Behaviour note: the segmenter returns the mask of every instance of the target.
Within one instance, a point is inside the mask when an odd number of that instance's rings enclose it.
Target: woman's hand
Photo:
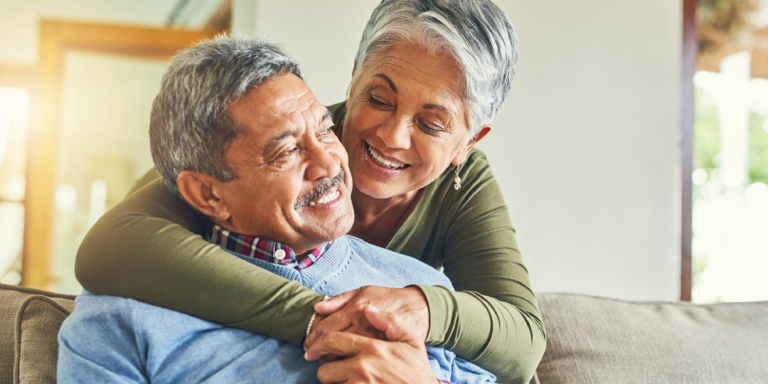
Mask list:
[[[304,343],[305,349],[311,347],[317,339],[324,335],[334,332],[345,332],[373,338],[382,338],[382,333],[371,325],[365,314],[365,308],[371,305],[388,314],[395,323],[408,325],[403,331],[407,333],[407,338],[418,342],[423,345],[429,331],[429,310],[425,296],[418,287],[390,288],[375,286],[365,286],[355,290],[349,291],[334,297],[329,300],[315,304],[314,309],[317,314],[310,333]]]
[[[328,332],[317,338],[311,346],[307,347],[305,358],[309,361],[318,360],[321,356],[334,355],[343,359],[322,364],[318,371],[318,378],[323,384],[338,383],[370,383],[435,384],[437,380],[430,367],[423,341],[411,339],[412,333],[407,332],[407,325],[396,320],[391,315],[379,311],[376,307],[369,305],[362,309],[367,321],[377,330],[393,341],[384,341],[345,332]]]

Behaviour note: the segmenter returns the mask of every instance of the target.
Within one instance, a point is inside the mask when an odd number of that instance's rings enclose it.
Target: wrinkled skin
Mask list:
[[[371,243],[385,245],[394,234],[401,207],[408,206],[418,195],[418,191],[433,181],[450,165],[459,165],[464,161],[473,145],[487,134],[491,127],[483,127],[477,136],[470,138],[469,122],[462,97],[464,93],[464,81],[461,69],[452,57],[444,53],[431,54],[417,45],[398,44],[378,54],[363,65],[350,88],[346,117],[343,123],[342,142],[347,150],[355,187],[352,195],[356,217],[351,233]],[[405,365],[378,364],[382,355],[366,350],[373,347],[374,343],[342,355],[329,346],[329,337],[337,345],[341,336],[331,336],[343,332],[375,338],[383,336],[365,315],[365,308],[372,305],[388,314],[396,324],[409,324],[400,332],[423,347],[429,330],[429,309],[422,291],[415,287],[402,288],[364,287],[316,305],[317,318],[305,343],[309,358],[332,361],[341,356],[355,356],[355,367],[335,362],[325,364],[323,372],[337,380],[341,372],[329,373],[331,369],[366,370],[358,376],[377,379],[365,382],[378,382],[383,377],[396,381],[391,375],[404,372]],[[371,234],[388,227],[394,230],[378,238]],[[348,343],[357,339],[347,336]]]

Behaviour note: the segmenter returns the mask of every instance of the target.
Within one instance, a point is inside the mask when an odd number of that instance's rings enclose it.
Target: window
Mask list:
[[[29,123],[29,94],[25,89],[0,87],[0,229],[0,244],[4,245],[0,249],[0,283],[15,285],[21,283],[21,263],[24,232],[26,155],[27,141],[27,134]]]

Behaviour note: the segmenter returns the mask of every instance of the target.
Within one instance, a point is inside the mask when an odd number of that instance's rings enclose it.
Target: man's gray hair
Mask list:
[[[242,36],[221,36],[204,41],[176,55],[171,61],[162,79],[160,92],[154,100],[150,122],[150,141],[153,160],[167,187],[181,197],[176,182],[181,171],[189,170],[210,175],[221,181],[229,181],[237,177],[227,164],[225,152],[229,144],[238,134],[238,124],[227,112],[228,106],[242,97],[247,91],[264,83],[274,76],[289,73],[301,78],[298,65],[276,47],[261,40]]]
[[[356,58],[356,71],[352,81],[368,60],[395,44],[403,42],[416,43],[433,53],[446,50],[451,54],[463,70],[466,90],[463,96],[469,119],[471,138],[494,119],[508,95],[514,73],[514,65],[518,58],[516,34],[511,23],[500,8],[488,0],[383,0],[373,12],[365,28]]]

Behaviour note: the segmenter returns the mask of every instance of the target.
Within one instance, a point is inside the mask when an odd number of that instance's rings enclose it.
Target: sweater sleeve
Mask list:
[[[231,255],[200,237],[205,225],[205,219],[167,189],[161,180],[157,179],[131,194],[125,200],[109,211],[91,228],[78,250],[75,269],[77,279],[86,290],[97,294],[127,297],[229,326],[278,338],[297,345],[301,343],[315,303],[323,300],[322,296],[298,283],[276,275]]]
[[[546,344],[546,336],[539,309],[524,265],[515,240],[515,235],[501,191],[492,174],[484,155],[478,151],[474,152],[463,168],[462,194],[451,202],[452,220],[447,224],[442,253],[444,272],[453,282],[456,293],[440,287],[422,287],[430,307],[430,328],[427,343],[446,347],[472,362],[496,374],[501,383],[529,383],[543,354]]]
[[[108,297],[98,297],[85,294],[77,298],[77,310],[64,321],[58,336],[59,345],[57,377],[56,382],[61,384],[96,383],[142,384],[150,382],[145,375],[143,359],[132,321],[130,306],[127,300]]]

